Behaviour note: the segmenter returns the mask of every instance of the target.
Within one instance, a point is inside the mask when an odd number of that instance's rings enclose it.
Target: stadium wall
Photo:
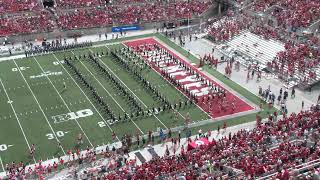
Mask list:
[[[112,25],[108,27],[87,28],[86,29],[66,30],[58,30],[51,32],[38,33],[25,35],[19,35],[8,37],[7,36],[7,41],[12,42],[23,42],[26,40],[31,41],[44,39],[55,39],[60,37],[62,38],[66,37],[67,38],[78,36],[80,37],[81,36],[99,34],[110,33],[112,29]],[[160,22],[152,23],[136,24],[139,25],[141,30],[145,30],[163,27],[163,23],[167,23],[170,21],[162,21]],[[200,24],[200,18],[194,18],[190,20],[190,25]],[[1,37],[0,40],[1,44],[5,41],[5,37]],[[172,21],[179,24],[181,22],[186,19],[174,21]],[[115,25],[113,26],[117,26],[119,25]],[[122,25],[120,26],[124,26],[126,25]]]

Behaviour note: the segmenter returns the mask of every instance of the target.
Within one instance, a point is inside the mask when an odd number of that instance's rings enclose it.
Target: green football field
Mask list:
[[[63,62],[64,57],[69,57],[98,52],[106,52],[107,47],[101,46],[74,50],[70,51],[0,62],[0,173],[6,163],[23,161],[32,164],[40,159],[44,160],[64,155],[70,149],[78,148],[76,140],[78,133],[83,134],[83,143],[79,148],[85,150],[87,146],[96,147],[113,142],[112,137],[113,130],[119,139],[125,134],[147,134],[149,130],[155,131],[159,128],[165,129],[184,125],[184,118],[189,111],[191,121],[198,121],[210,119],[207,115],[195,105],[184,106],[178,110],[179,115],[176,119],[174,112],[168,111],[141,118],[133,118],[125,122],[121,122],[111,125],[103,112],[87,90],[79,82],[76,77]],[[74,60],[73,64],[88,82],[94,87],[98,94],[106,100],[116,115],[134,112],[125,97],[119,93],[116,87],[89,60]],[[132,95],[136,98],[138,103],[146,110],[157,107],[162,103],[157,99],[120,64],[115,62],[112,56],[104,55],[98,59],[100,64]],[[142,75],[150,82],[172,103],[186,100],[186,97],[151,69],[144,69]],[[228,86],[254,104],[260,104],[260,98],[254,95],[236,83],[226,78],[217,71],[205,66],[204,69]],[[139,38],[154,36],[181,54],[185,56],[189,53],[160,34],[146,34]],[[226,120],[229,126],[255,120],[256,112],[238,117],[234,117]],[[204,131],[222,126],[223,121],[216,122],[211,123],[190,129],[194,135],[200,128]],[[34,158],[28,157],[28,150],[33,144],[37,145]],[[266,105],[259,113],[263,117],[267,117],[269,112]],[[198,59],[192,55],[188,57],[190,62],[198,63]],[[109,45],[109,48],[119,47],[123,44]],[[62,147],[58,147],[58,141],[61,142]]]
[[[82,132],[84,141],[80,148],[84,150],[87,146],[94,147],[112,142],[112,130],[120,138],[125,134],[146,134],[150,130],[155,131],[159,127],[163,129],[184,125],[184,115],[189,111],[192,120],[205,120],[209,117],[197,107],[192,105],[179,109],[179,118],[174,120],[174,113],[170,111],[142,118],[134,118],[126,122],[109,125],[108,121],[94,101],[62,61],[65,57],[96,52],[106,52],[106,47],[92,48],[83,49],[1,62],[0,69],[1,84],[0,89],[1,96],[0,105],[0,157],[3,164],[22,161],[33,163],[41,159],[44,160],[63,155],[70,149],[75,149],[77,135]],[[125,98],[119,94],[114,86],[88,60],[74,61],[74,64],[88,82],[95,88],[99,95],[107,100],[115,114],[121,114],[132,111]],[[99,62],[131,93],[135,96],[145,110],[158,105],[160,103],[137,81],[120,65],[112,60],[113,57],[105,55],[99,58]],[[142,75],[155,85],[172,104],[187,99],[159,75],[151,69],[145,69]],[[28,150],[33,144],[37,145],[34,158],[28,158]],[[61,149],[58,145],[58,141],[63,145]],[[70,119],[74,116],[78,117],[74,119]],[[64,91],[64,82],[66,86]]]

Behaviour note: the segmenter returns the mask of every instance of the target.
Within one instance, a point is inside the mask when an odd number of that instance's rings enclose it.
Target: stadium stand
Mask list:
[[[256,11],[261,12],[265,11],[272,7],[273,7],[273,10],[269,13],[277,19],[278,23],[278,25],[294,28],[307,27],[313,22],[319,18],[320,14],[320,5],[319,1],[315,0],[304,1],[296,0],[289,0],[291,1],[285,0],[276,1],[274,0],[264,0],[260,1],[257,1],[253,3],[252,9]]]
[[[40,9],[40,5],[38,1],[36,0],[2,0],[0,3],[0,15],[2,15],[6,13],[16,13],[24,11],[39,11]]]
[[[57,0],[56,2],[58,7],[60,8],[69,9],[75,8],[90,7],[95,7],[100,6],[102,5],[100,0],[83,0],[75,1],[61,0]]]
[[[185,19],[200,15],[208,9],[212,3],[211,1],[198,1],[182,2],[178,1],[174,3],[149,3],[142,5],[136,4],[138,5],[126,6],[117,4],[117,6],[109,5],[102,5],[101,7],[100,1],[91,1],[86,0],[80,1],[67,1],[59,0],[57,2],[58,6],[57,11],[41,10],[37,3],[28,1],[24,4],[17,1],[12,2],[12,6],[3,9],[3,12],[16,12],[28,10],[33,12],[24,15],[17,14],[7,17],[0,18],[0,20],[5,26],[0,26],[0,37],[4,36],[45,32],[51,32],[56,29],[69,30],[87,28],[112,26],[114,24],[123,25],[144,23],[147,22],[157,22],[172,19]],[[15,27],[21,24],[25,25],[21,28],[17,28]],[[76,8],[65,10],[62,8]],[[117,3],[126,3],[121,1]]]
[[[135,142],[137,138],[125,135],[121,142],[123,146],[119,149],[113,148],[98,149],[88,147],[83,153],[80,149],[67,151],[68,160],[59,157],[50,164],[43,164],[41,160],[33,167],[26,167],[24,162],[5,164],[6,175],[11,179],[42,179],[69,167],[76,167],[83,170],[75,175],[80,179],[184,179],[230,179],[234,178],[245,179],[279,179],[288,180],[292,177],[303,179],[320,179],[320,146],[318,142],[320,137],[320,95],[318,102],[309,109],[290,114],[282,113],[282,118],[268,112],[269,116],[263,123],[257,114],[256,125],[253,129],[242,129],[234,133],[226,134],[222,131],[220,139],[213,137],[210,130],[206,133],[200,133],[193,138],[187,138],[188,143],[204,138],[208,140],[209,144],[200,146],[191,150],[182,146],[180,152],[170,153],[167,143],[165,156],[159,156],[151,146],[146,149],[152,156],[151,160],[147,160],[140,151],[134,152],[139,161],[127,158],[129,142]],[[267,72],[271,72],[286,83],[286,89],[297,85],[306,88],[320,81],[320,41],[317,35],[305,35],[301,33],[313,23],[320,19],[320,0],[261,0],[253,1],[247,11],[232,12],[228,11],[226,16],[209,21],[206,28],[207,38],[216,44],[215,48],[221,51],[229,58],[240,62],[247,67],[248,73],[253,70],[252,65],[259,66]],[[117,0],[112,3],[100,0],[56,0],[56,5],[53,10],[45,9],[35,0],[1,0],[0,5],[0,37],[37,33],[52,32],[59,29],[63,31],[120,25],[160,22],[172,19],[186,19],[202,15],[210,6],[212,1],[181,1],[166,3],[156,0]],[[82,44],[57,46],[50,51],[75,48]],[[235,3],[244,4],[245,0],[235,0]],[[39,53],[31,51],[25,54],[33,55]],[[70,171],[64,179],[72,178]],[[160,52],[151,52],[161,56]],[[167,138],[173,143],[175,139]],[[66,57],[64,62],[69,63]],[[93,45],[89,43],[84,47]]]
[[[56,26],[56,23],[51,13],[45,10],[41,10],[43,11],[32,12],[31,14],[10,16],[5,18],[0,18],[1,25],[0,28],[0,36],[7,36],[18,35],[34,33],[47,32],[53,31]]]
[[[138,165],[136,160],[124,158],[122,149],[105,149],[98,153],[94,150],[88,148],[83,154],[78,151],[69,153],[70,160],[67,165],[62,159],[49,165],[42,165],[41,162],[36,165],[35,169],[23,169],[23,164],[17,165],[12,164],[7,166],[10,171],[10,177],[34,177],[47,175],[58,171],[59,167],[73,165],[76,163],[91,163],[95,162],[96,166],[86,168],[79,176],[80,179],[92,178],[111,179],[141,179],[148,178],[183,177],[187,179],[192,179],[195,177],[205,178],[209,177],[216,178],[222,177],[226,178],[230,178],[236,175],[238,177],[261,178],[266,177],[270,178],[287,179],[295,174],[301,177],[318,177],[318,170],[320,151],[320,147],[317,142],[319,137],[320,111],[320,103],[309,110],[302,111],[298,113],[293,113],[288,116],[283,115],[283,119],[275,120],[275,117],[270,116],[268,121],[264,123],[258,123],[254,129],[248,130],[241,130],[232,134],[223,134],[223,139],[216,139],[208,133],[204,133],[195,139],[202,137],[209,139],[211,143],[205,146],[199,146],[198,148],[188,151],[182,148],[181,152],[176,152],[180,155],[167,154],[163,157],[154,156],[151,160]],[[308,167],[312,171],[307,171],[304,167]],[[103,160],[97,160],[98,155]]]
[[[237,51],[241,50],[246,54],[246,58],[240,62],[248,67],[248,57],[251,63],[256,64],[256,62],[269,71],[273,72],[281,79],[286,82],[288,87],[292,87],[298,85],[303,88],[308,88],[319,81],[320,70],[319,67],[319,52],[317,47],[319,44],[319,38],[314,35],[304,35],[300,33],[312,23],[319,19],[319,1],[310,1],[308,5],[304,4],[306,2],[297,1],[291,2],[293,6],[286,6],[287,1],[280,1],[265,0],[261,1],[254,1],[249,9],[256,12],[247,11],[238,13],[231,12],[227,12],[228,16],[224,16],[208,25],[207,31],[209,35],[209,39],[218,44],[217,48],[221,48],[230,49],[225,54],[235,56],[234,52],[231,53],[230,48]],[[269,48],[273,51],[262,52],[259,48],[267,41],[278,41],[284,45],[285,49],[277,45]],[[254,36],[255,41],[246,42],[251,39],[246,37],[248,31],[259,36]],[[275,20],[270,26],[268,21],[259,19],[259,16]],[[264,54],[269,57],[263,58]],[[257,17],[256,13],[260,13]],[[274,56],[274,52],[278,53]],[[270,53],[270,55],[262,53]]]

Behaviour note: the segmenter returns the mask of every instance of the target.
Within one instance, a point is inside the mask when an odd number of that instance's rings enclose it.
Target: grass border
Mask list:
[[[212,129],[211,130],[215,129],[219,126],[221,127],[224,122],[227,122],[228,126],[234,126],[236,125],[254,121],[256,120],[256,115],[259,114],[263,119],[268,117],[270,112],[271,113],[278,110],[274,107],[270,110],[268,106],[269,105],[264,102],[261,111],[257,113],[253,113],[239,117],[231,118],[217,122],[216,122],[202,126],[196,127],[192,129],[192,134],[196,134],[199,129],[206,130]],[[237,83],[230,79],[226,77],[222,74],[216,70],[206,65],[203,69],[232,89],[256,105],[259,106],[262,101],[262,99],[246,89]],[[173,42],[169,39],[163,35],[159,33],[157,33],[154,35],[168,46],[172,48],[176,51],[182,55],[186,57],[193,63],[198,63],[199,59],[193,55],[188,53],[188,51],[184,49],[180,46]]]

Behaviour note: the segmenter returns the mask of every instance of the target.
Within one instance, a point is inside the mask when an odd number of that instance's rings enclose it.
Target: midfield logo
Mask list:
[[[56,124],[63,122],[70,121],[68,120],[73,120],[86,117],[91,116],[93,115],[93,111],[92,113],[91,109],[83,109],[85,110],[80,110],[76,112],[71,112],[66,114],[62,114],[54,116],[52,116],[52,118]]]

